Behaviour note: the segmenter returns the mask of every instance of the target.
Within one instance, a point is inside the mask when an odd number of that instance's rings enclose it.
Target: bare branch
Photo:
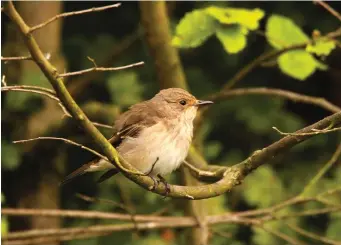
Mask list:
[[[287,226],[294,231],[302,235],[318,241],[325,243],[325,244],[340,245],[340,241],[333,240],[322,236],[321,235],[317,235],[311,232],[309,232],[291,223],[286,223]]]
[[[28,60],[32,60],[32,57],[31,56],[27,56],[13,57],[5,57],[1,56],[1,61],[7,61],[5,62],[12,61],[19,61]]]
[[[321,0],[313,0],[314,3],[318,4],[324,8],[330,13],[334,16],[340,21],[341,21],[341,15],[327,3]]]
[[[131,68],[136,66],[140,66],[144,64],[144,62],[140,61],[142,62],[139,62],[131,64],[125,66],[115,67],[103,68],[105,67],[99,67],[95,66],[95,67],[78,71],[74,72],[64,73],[58,75],[58,77],[63,78],[61,77],[66,77],[80,75],[91,72],[96,72],[113,71],[117,71],[126,69]]]
[[[311,189],[326,172],[340,159],[341,151],[341,143],[340,143],[331,158],[318,172],[310,181],[305,187],[301,194],[302,196],[309,192]]]
[[[24,143],[37,140],[56,140],[63,141],[68,144],[74,145],[79,147],[90,152],[95,155],[106,161],[108,161],[108,159],[104,156],[94,150],[83,145],[70,140],[64,138],[52,137],[37,137],[39,138],[34,138],[30,139],[22,140],[13,141],[13,143]]]
[[[298,102],[315,105],[325,109],[334,113],[341,111],[341,108],[329,102],[323,98],[319,97],[308,96],[290,91],[279,89],[275,89],[263,87],[257,88],[249,88],[237,89],[222,91],[216,94],[210,96],[209,99],[216,101],[220,101],[227,98],[236,96],[251,95],[264,95],[275,96],[285,98],[293,101]]]
[[[33,60],[31,56],[27,56],[11,57],[5,57],[1,56],[1,61],[5,61],[5,63],[11,61],[20,61],[29,60]],[[46,53],[45,56],[48,61],[51,57],[51,54],[50,53]]]
[[[324,129],[319,130],[315,129],[311,129],[312,132],[298,133],[286,133],[281,131],[277,128],[275,127],[271,127],[280,134],[283,135],[300,136],[315,135],[328,133],[337,131],[341,130],[341,127],[334,128],[330,129]],[[329,126],[327,127],[329,128]]]
[[[31,33],[47,25],[60,18],[68,17],[70,16],[83,14],[93,12],[97,12],[113,8],[119,7],[121,4],[122,3],[117,3],[115,4],[109,5],[102,7],[93,8],[79,11],[67,12],[68,13],[59,14],[53,17],[42,23],[30,28],[27,32]]]

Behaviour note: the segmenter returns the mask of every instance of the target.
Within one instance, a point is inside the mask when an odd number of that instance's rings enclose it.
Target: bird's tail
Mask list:
[[[74,178],[78,176],[80,176],[88,172],[100,171],[107,170],[100,178],[97,183],[100,183],[109,178],[113,176],[119,172],[110,162],[105,161],[101,159],[96,159],[92,161],[86,164],[85,164],[68,175],[66,177],[59,185],[63,185],[69,182]]]
[[[60,184],[60,185],[64,185],[71,181],[74,178],[78,176],[80,176],[86,173],[91,167],[92,166],[98,162],[97,158],[96,160],[95,160],[83,165],[65,177],[65,178]]]

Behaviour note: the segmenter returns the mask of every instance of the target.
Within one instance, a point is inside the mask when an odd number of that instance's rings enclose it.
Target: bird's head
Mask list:
[[[159,92],[152,100],[154,100],[162,106],[164,110],[168,110],[170,115],[174,116],[178,118],[184,117],[188,120],[193,121],[196,115],[198,108],[205,105],[212,104],[212,101],[198,100],[192,95],[188,92],[180,88],[170,88],[168,89],[164,89]]]

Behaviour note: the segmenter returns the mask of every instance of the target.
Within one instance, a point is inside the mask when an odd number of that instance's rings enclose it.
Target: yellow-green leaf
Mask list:
[[[281,49],[288,46],[305,42],[309,40],[308,36],[302,31],[300,27],[295,24],[292,20],[286,17],[278,15],[272,15],[269,19],[266,26],[266,33],[267,39],[271,46],[277,49]]]
[[[316,61],[312,55],[303,50],[293,50],[295,51],[290,51],[283,54],[279,56],[278,60],[278,64],[282,72],[299,80],[303,80],[310,76],[317,68],[322,69],[326,68],[325,67],[322,63]]]
[[[239,24],[245,27],[250,30],[254,30],[258,29],[259,25],[259,21],[264,17],[264,11],[260,9],[254,9],[252,10],[240,8],[241,9],[233,8],[224,8],[212,6],[213,7],[210,7],[206,8],[206,12],[211,16],[217,19],[220,23],[225,24]]]
[[[200,45],[210,37],[215,32],[218,22],[214,18],[209,15],[203,10],[196,10],[186,14],[185,16],[176,27],[175,35],[172,40],[172,44],[176,47],[185,48],[191,48],[196,47]]]
[[[324,55],[329,55],[332,50],[336,47],[335,42],[336,41],[330,40],[317,40],[313,43],[315,44],[311,44],[307,45],[306,50],[308,52],[313,53],[319,56]]]
[[[223,46],[227,53],[235,53],[239,52],[245,48],[246,46],[246,38],[245,33],[246,29],[239,26],[233,25],[234,26],[222,27],[218,28],[216,33],[217,37],[221,42]]]

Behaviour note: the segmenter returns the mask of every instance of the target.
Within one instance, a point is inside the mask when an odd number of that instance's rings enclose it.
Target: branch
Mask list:
[[[31,33],[47,25],[60,18],[83,14],[93,12],[97,12],[102,11],[107,9],[119,7],[121,4],[122,3],[118,3],[114,4],[102,7],[93,8],[85,10],[69,12],[61,14],[59,14],[51,18],[44,22],[33,27],[29,28],[28,33]]]
[[[14,144],[19,143],[24,143],[37,140],[57,140],[66,142],[68,144],[74,145],[79,147],[90,152],[95,155],[106,161],[108,160],[107,158],[94,150],[83,145],[70,140],[64,138],[52,137],[37,137],[39,138],[34,138],[30,139],[22,140],[13,141]]]
[[[330,13],[334,16],[340,21],[341,21],[341,15],[327,3],[324,2],[320,0],[313,0],[313,2],[320,5],[324,8]]]
[[[315,105],[325,109],[334,113],[341,111],[341,108],[329,102],[323,98],[310,96],[305,95],[293,92],[280,89],[275,89],[263,87],[257,88],[248,88],[236,89],[224,91],[219,92],[210,96],[209,99],[216,101],[221,101],[227,98],[238,96],[249,95],[264,95],[280,97],[288,99],[293,101],[298,102]]]
[[[139,62],[131,64],[125,66],[115,67],[104,68],[104,67],[95,67],[78,71],[66,73],[59,74],[58,77],[59,78],[67,77],[71,76],[82,75],[86,73],[93,72],[97,72],[112,71],[116,71],[123,70],[129,68],[135,67],[136,66],[140,66],[144,64],[144,62],[140,61],[142,62]]]
[[[330,160],[321,168],[318,172],[310,181],[305,187],[301,194],[303,196],[308,193],[311,189],[326,172],[340,159],[341,153],[341,143],[340,143],[337,148]]]
[[[10,61],[19,61],[28,60],[32,60],[32,57],[31,56],[27,56],[13,57],[5,57],[1,56],[1,61],[7,61],[5,62]]]

